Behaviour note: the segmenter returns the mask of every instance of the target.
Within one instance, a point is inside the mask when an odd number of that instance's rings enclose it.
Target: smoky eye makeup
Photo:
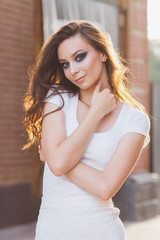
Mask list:
[[[78,54],[77,55],[74,60],[74,61],[78,63],[79,62],[83,61],[87,55],[89,53],[86,51],[84,52],[82,52]],[[60,66],[61,65],[63,69],[65,69],[69,68],[69,63],[67,62],[60,62]]]
[[[88,52],[84,52],[77,54],[77,56],[75,57],[75,61],[77,62],[81,62],[84,58],[85,60],[85,56],[86,57]]]
[[[61,63],[60,61],[60,66],[61,64],[62,68],[67,69],[69,67],[69,63],[67,62],[63,62]]]

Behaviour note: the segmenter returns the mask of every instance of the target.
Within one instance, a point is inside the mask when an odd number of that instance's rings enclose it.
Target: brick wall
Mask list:
[[[33,197],[33,191],[31,191],[31,183],[35,182],[38,186],[39,180],[35,177],[39,175],[40,167],[37,167],[40,163],[37,156],[37,152],[30,149],[26,151],[21,150],[27,139],[22,122],[23,118],[23,109],[22,105],[24,94],[28,85],[28,78],[27,69],[34,62],[35,56],[40,47],[42,38],[40,8],[40,4],[41,0],[0,0],[0,82],[0,162],[0,228],[9,227],[7,226],[34,221],[37,217],[39,209],[40,201],[39,197]]]
[[[0,186],[7,186],[13,184],[28,182],[31,182],[32,170],[32,164],[33,156],[30,150],[23,152],[21,149],[26,140],[22,123],[23,110],[22,109],[22,101],[28,80],[27,79],[27,69],[29,65],[33,63],[35,52],[35,6],[34,0],[1,0],[0,3],[0,76],[0,148]]]
[[[138,98],[146,108],[147,111],[150,112],[150,93],[149,72],[148,53],[147,30],[147,0],[127,0],[127,22],[126,33],[127,39],[126,38],[127,53],[127,59],[129,62],[129,67],[133,75],[130,75],[131,80],[133,87],[135,93]],[[143,152],[141,157],[133,173],[145,172],[146,171],[150,171],[150,146],[148,146]]]

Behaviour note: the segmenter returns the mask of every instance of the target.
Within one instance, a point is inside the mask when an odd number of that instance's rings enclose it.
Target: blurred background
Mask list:
[[[160,106],[160,30],[158,24],[160,20],[158,0],[42,0],[0,0],[0,117],[0,227],[1,229],[16,225],[33,222],[37,218],[40,202],[43,165],[38,159],[37,149],[33,148],[23,151],[21,149],[28,139],[23,126],[23,99],[28,83],[28,69],[33,63],[44,41],[51,35],[61,26],[73,20],[88,20],[105,32],[109,32],[111,36],[114,47],[119,50],[121,54],[127,61],[131,72],[130,76],[130,80],[133,91],[151,116],[151,140],[149,145],[145,148],[139,161],[136,167],[114,199],[115,203],[121,210],[121,217],[123,221],[141,221],[155,217],[160,214]]]

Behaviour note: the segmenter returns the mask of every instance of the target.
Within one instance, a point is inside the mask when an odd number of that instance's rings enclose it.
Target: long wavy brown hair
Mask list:
[[[35,143],[39,143],[41,138],[42,122],[43,117],[42,115],[42,111],[47,92],[52,88],[52,95],[59,94],[63,100],[61,93],[66,92],[72,93],[74,96],[80,89],[72,83],[65,77],[62,66],[60,65],[57,54],[57,50],[60,44],[61,43],[68,38],[73,36],[79,34],[96,50],[106,55],[107,57],[106,66],[108,74],[109,84],[113,92],[117,99],[124,101],[131,106],[139,109],[145,111],[143,105],[137,100],[132,92],[131,92],[127,76],[128,69],[125,65],[125,61],[121,58],[119,54],[113,47],[109,34],[105,34],[103,33],[93,25],[91,23],[84,21],[74,21],[62,27],[52,36],[46,42],[42,47],[33,67],[30,69],[30,73],[29,75],[30,81],[28,89],[24,99],[25,116],[24,117],[24,124],[28,133],[28,143],[22,148],[24,149],[30,146]],[[63,108],[61,106],[59,109]]]

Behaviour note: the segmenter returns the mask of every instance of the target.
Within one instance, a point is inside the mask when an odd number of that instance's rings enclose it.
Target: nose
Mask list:
[[[75,75],[78,71],[78,70],[74,63],[71,63],[70,66],[70,71],[72,75]]]

